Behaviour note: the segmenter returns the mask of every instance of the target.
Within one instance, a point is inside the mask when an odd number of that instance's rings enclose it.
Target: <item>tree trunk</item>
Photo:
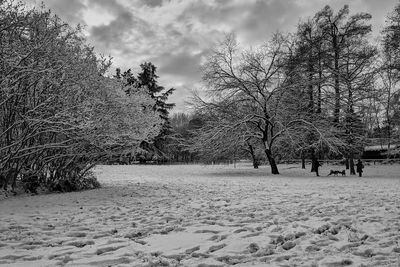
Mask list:
[[[388,126],[387,141],[388,142],[387,145],[387,159],[389,159],[391,155],[391,132],[390,134],[391,126],[389,122],[388,121]]]
[[[391,154],[391,150],[390,152],[391,146],[391,132],[392,126],[390,114],[391,101],[391,90],[389,89],[388,92],[387,104],[386,109],[387,130],[387,147],[388,145],[387,154],[387,158],[389,159]],[[389,87],[390,89],[391,87],[391,80],[389,80]],[[391,77],[390,74],[389,77]]]
[[[271,152],[270,149],[265,149],[265,152],[271,167],[271,170],[272,174],[279,174],[278,168],[276,163],[274,157],[273,157]]]
[[[337,37],[338,36],[334,35],[333,38],[334,61],[334,83],[335,97],[334,116],[334,121],[335,123],[339,123],[340,109],[340,93],[339,74],[339,50],[338,46]]]
[[[305,156],[303,151],[302,150],[301,155],[302,169],[303,169],[307,168],[305,166]]]
[[[321,85],[323,76],[322,75],[321,57],[320,53],[319,51],[318,70],[318,79],[319,77],[318,84],[317,106],[317,110],[316,113],[321,113],[322,109],[321,110],[322,101],[321,96],[322,98]]]
[[[347,171],[349,168],[349,158],[346,158],[345,161],[345,165]]]
[[[254,149],[251,144],[248,144],[250,153],[252,158],[253,166],[255,169],[259,169],[258,168],[259,165],[255,155]]]
[[[309,99],[308,108],[308,112],[312,114],[313,112],[314,114],[314,99],[313,94],[314,96],[313,87],[313,70],[314,72],[312,57],[312,50],[310,49],[309,61],[308,66],[308,73],[309,71],[308,78],[308,93]]]
[[[354,104],[352,88],[351,84],[349,83],[347,87],[348,87],[348,113],[350,116],[351,119],[354,112]]]
[[[311,152],[311,172],[316,172],[316,163],[315,165],[316,161],[316,158],[314,149],[312,149]]]
[[[350,157],[349,161],[350,165],[349,163],[350,167],[350,175],[354,175],[356,174],[354,166],[354,162],[353,157]]]

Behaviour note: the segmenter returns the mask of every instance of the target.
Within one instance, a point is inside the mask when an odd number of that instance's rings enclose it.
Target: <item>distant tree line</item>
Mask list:
[[[206,94],[196,94],[193,103],[195,110],[193,117],[200,118],[199,127],[191,130],[186,122],[184,127],[176,125],[176,134],[181,138],[175,138],[175,142],[184,153],[195,153],[196,157],[204,160],[228,157],[248,158],[253,160],[255,168],[260,160],[267,159],[274,175],[279,173],[277,162],[282,159],[299,158],[306,159],[329,158],[344,159],[351,174],[355,174],[354,167],[354,158],[359,157],[365,145],[370,144],[371,138],[384,139],[389,148],[388,156],[399,153],[400,137],[400,92],[399,88],[400,52],[400,3],[388,17],[379,44],[373,44],[371,34],[370,14],[364,13],[351,14],[347,5],[335,13],[331,7],[327,6],[310,18],[298,24],[296,32],[288,34],[277,33],[268,41],[259,47],[247,49],[239,44],[233,34],[229,35],[209,56],[203,66],[203,80],[206,86]]]

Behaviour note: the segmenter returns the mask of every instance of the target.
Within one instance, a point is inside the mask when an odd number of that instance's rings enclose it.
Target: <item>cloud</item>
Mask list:
[[[54,0],[46,0],[44,2],[47,8],[51,9],[52,11],[66,21],[73,24],[84,23],[84,20],[82,19],[82,15],[86,8],[87,8],[84,2],[80,0],[70,0],[66,1]],[[36,0],[29,0],[26,2],[34,3],[38,4],[40,3]]]
[[[293,32],[299,20],[311,17],[318,11],[328,4],[337,12],[344,4],[349,4],[351,14],[359,12],[369,12],[374,16],[371,21],[376,36],[383,25],[386,16],[394,7],[398,0],[387,0],[383,1],[369,0],[241,0],[121,0],[43,0],[47,5],[64,19],[73,24],[79,22],[87,22],[88,26],[87,31],[88,39],[98,52],[113,56],[115,66],[124,69],[132,68],[138,70],[141,63],[151,60],[158,68],[158,74],[160,78],[160,84],[166,87],[174,87],[178,89],[172,98],[182,105],[189,92],[188,88],[192,88],[201,78],[200,65],[205,55],[218,43],[223,39],[226,33],[235,32],[241,44],[245,46],[253,46],[268,40],[275,31]],[[182,109],[178,105],[177,110]]]
[[[143,42],[143,40],[150,40],[154,35],[151,25],[147,22],[134,14],[129,7],[124,6],[115,0],[89,0],[90,4],[99,6],[109,11],[114,17],[109,23],[91,27],[89,31],[89,38],[103,53],[112,52],[111,55],[123,56],[127,54],[131,54],[130,50],[141,50],[140,47],[148,47]]]
[[[271,34],[280,31],[287,31],[295,27],[299,18],[296,16],[299,9],[294,0],[281,1],[277,0],[271,1],[257,1],[246,11],[246,16],[237,27],[238,28],[238,32],[242,37],[242,39],[253,42],[257,42],[267,40]]]
[[[201,61],[205,52],[194,54],[187,52],[181,52],[183,53],[174,54],[166,53],[162,55],[153,61],[160,62],[160,67],[159,69],[162,73],[174,76],[182,80],[196,82],[200,81],[201,75],[200,67],[201,65]]]
[[[374,32],[380,32],[384,26],[387,15],[394,10],[395,5],[399,3],[400,2],[392,1],[381,1],[367,0],[363,0],[362,5],[367,8],[368,12],[374,15],[372,22]]]
[[[163,0],[141,0],[141,3],[144,5],[151,7],[155,7],[162,6],[163,2]]]
[[[103,48],[109,48],[111,43],[118,43],[130,29],[133,22],[133,16],[129,13],[120,14],[116,19],[112,20],[109,24],[105,25],[95,26],[90,31],[91,38],[95,40],[97,44],[99,42]]]
[[[88,1],[87,5],[92,7],[93,6],[97,6],[110,11],[112,13],[116,15],[126,12],[130,12],[130,10],[125,6],[116,0],[88,0]],[[57,0],[59,1],[61,0]]]

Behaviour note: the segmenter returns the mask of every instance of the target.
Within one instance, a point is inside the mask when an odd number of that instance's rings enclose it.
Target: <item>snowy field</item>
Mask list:
[[[182,165],[178,166],[98,166],[96,172],[103,185],[101,189],[82,192],[33,196],[18,196],[0,201],[0,265],[11,266],[254,266],[400,266],[400,165],[366,166],[365,177],[326,177],[330,169],[342,169],[342,167],[324,165],[321,171],[322,177],[317,177],[296,165],[280,165],[281,176],[270,176],[268,166],[255,170],[248,166],[223,166]]]

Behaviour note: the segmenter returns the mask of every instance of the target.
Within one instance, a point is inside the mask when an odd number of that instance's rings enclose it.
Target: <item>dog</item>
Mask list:
[[[327,175],[329,176],[333,174],[335,176],[339,176],[337,175],[342,174],[342,176],[345,176],[346,174],[345,170],[340,171],[336,170],[330,170],[330,173]]]

